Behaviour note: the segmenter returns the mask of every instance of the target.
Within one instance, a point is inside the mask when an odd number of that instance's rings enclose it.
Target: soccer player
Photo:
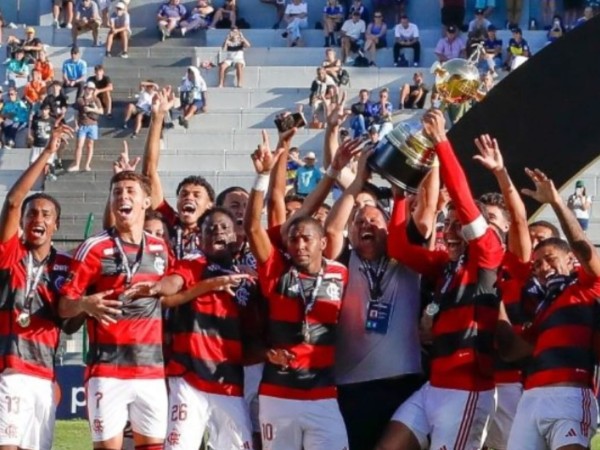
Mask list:
[[[162,450],[167,428],[167,397],[162,348],[162,328],[161,305],[157,296],[177,293],[183,281],[178,277],[163,277],[171,266],[167,244],[161,239],[143,232],[145,213],[151,205],[150,183],[145,176],[129,171],[124,171],[113,176],[111,183],[111,209],[115,222],[115,226],[85,241],[76,252],[68,280],[62,288],[59,312],[66,319],[86,312],[89,316],[87,323],[90,340],[90,349],[87,363],[86,384],[88,415],[95,449],[121,449],[123,429],[129,416],[131,422],[137,449]],[[157,285],[145,290],[134,289],[141,282]]]
[[[600,296],[600,257],[549,178],[541,170],[525,170],[535,185],[535,190],[523,189],[523,193],[543,204],[549,204],[557,216],[568,243],[558,237],[545,239],[535,247],[533,255],[533,273],[540,286],[538,306],[532,324],[525,332],[523,339],[516,335],[503,310],[504,335],[499,335],[499,349],[505,358],[512,361],[530,357],[525,369],[524,392],[519,403],[508,443],[508,450],[531,450],[545,448],[568,450],[588,449],[591,437],[596,433],[598,408],[593,390],[594,365],[597,358],[594,351],[597,344],[597,303]],[[580,267],[574,271],[573,255],[577,258]]]
[[[54,401],[53,382],[55,378],[54,367],[60,332],[57,312],[60,287],[68,273],[69,255],[57,252],[52,245],[52,238],[60,224],[60,205],[56,199],[44,193],[38,193],[25,198],[44,170],[47,163],[54,155],[64,136],[72,138],[72,129],[63,125],[54,129],[48,143],[39,156],[22,174],[8,193],[0,217],[0,328],[0,339],[3,343],[0,356],[0,449],[31,449],[50,450],[52,446],[56,405]]]
[[[403,212],[406,202],[397,197],[388,237],[388,249],[390,256],[427,277],[437,280],[434,298],[425,311],[432,337],[431,369],[429,381],[397,410],[383,438],[377,446],[377,450],[400,449],[481,448],[490,416],[494,408],[494,387],[493,364],[494,333],[497,325],[499,302],[495,293],[496,273],[503,256],[502,244],[496,229],[488,224],[473,198],[464,173],[446,136],[443,113],[434,109],[423,117],[424,132],[433,143],[435,151],[440,161],[440,174],[452,200],[444,226],[444,239],[448,251],[429,250],[408,242],[406,226],[397,223],[393,216]]]
[[[326,242],[321,224],[312,217],[298,216],[292,220],[285,235],[289,260],[272,244],[266,231],[261,224],[261,216],[270,173],[276,160],[284,152],[283,148],[278,149],[276,155],[272,155],[267,145],[260,145],[252,157],[257,175],[246,212],[245,227],[251,249],[257,260],[260,285],[268,304],[268,338],[271,348],[268,352],[259,392],[263,450],[309,450],[324,449],[341,450],[348,447],[346,430],[336,399],[336,389],[333,375],[334,353],[334,339],[344,288],[347,282],[347,271],[345,267],[322,257]],[[333,179],[340,174],[329,173]]]
[[[151,110],[151,120],[142,165],[142,171],[150,180],[152,191],[152,208],[161,213],[170,227],[171,242],[176,258],[181,259],[185,256],[198,256],[200,239],[198,225],[198,219],[211,207],[215,200],[215,193],[213,188],[207,180],[200,176],[189,176],[180,182],[176,191],[177,197],[176,210],[165,200],[158,170],[158,162],[160,150],[160,143],[163,120],[173,106],[174,98],[171,88],[167,87],[156,93]]]

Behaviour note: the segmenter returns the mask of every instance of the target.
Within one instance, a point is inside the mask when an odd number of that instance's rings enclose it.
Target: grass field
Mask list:
[[[81,420],[75,420],[71,421],[56,421],[55,438],[55,442],[53,450],[88,450],[92,448],[89,429],[87,421]],[[592,439],[591,450],[600,450],[600,433]]]

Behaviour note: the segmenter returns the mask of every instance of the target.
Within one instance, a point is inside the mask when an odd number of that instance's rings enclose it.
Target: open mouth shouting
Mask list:
[[[182,204],[180,213],[182,217],[191,218],[195,215],[197,210],[197,206],[195,202],[191,201],[186,201]]]
[[[362,231],[359,236],[361,241],[366,242],[373,242],[375,239],[375,235],[372,231],[368,230],[366,231]]]
[[[131,217],[133,209],[132,205],[128,204],[121,204],[117,209],[117,216],[122,219],[127,219]]]
[[[31,235],[36,239],[38,239],[43,238],[46,232],[46,229],[42,226],[33,226],[31,229]]]

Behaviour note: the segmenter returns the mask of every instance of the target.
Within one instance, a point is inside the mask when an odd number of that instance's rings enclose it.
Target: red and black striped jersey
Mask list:
[[[252,286],[242,284],[237,288],[235,298],[225,291],[213,291],[171,310],[170,327],[172,334],[171,355],[167,368],[167,376],[182,376],[193,386],[202,391],[224,395],[243,396],[244,360],[243,344],[247,335],[245,328],[248,324],[244,319],[247,310],[253,306],[249,303],[256,301],[249,290]],[[185,283],[184,289],[189,289],[199,281],[229,274],[233,271],[220,265],[200,258],[192,261],[180,261],[173,271],[183,278]]]
[[[18,315],[24,309],[27,279],[27,248],[16,234],[0,246],[0,373],[7,369],[20,373],[48,379],[54,379],[54,369],[56,352],[59,342],[60,331],[59,327],[60,321],[57,313],[59,290],[67,275],[70,262],[70,255],[52,249],[31,302],[29,327],[22,327],[16,323]]]
[[[594,351],[594,336],[598,322],[598,302],[600,298],[600,278],[590,276],[581,269],[577,280],[564,283],[561,287],[562,291],[555,297],[539,304],[538,311],[530,328],[526,330],[525,337],[535,343],[532,357],[525,369],[524,389],[528,389],[560,383],[579,383],[593,388],[593,376],[596,359]]]
[[[150,297],[124,301],[122,308],[122,313],[114,324],[104,325],[92,318],[87,320],[88,333],[90,344],[87,361],[87,376],[110,377],[126,379],[135,378],[164,378],[164,368],[162,346],[162,324],[160,300]],[[116,232],[111,229],[88,239],[79,247],[73,260],[69,277],[62,289],[62,294],[70,300],[77,301],[83,296],[110,290],[114,290],[108,299],[117,299],[126,288],[126,272],[120,252],[115,241]],[[144,232],[145,246],[141,254],[139,270],[134,274],[131,283],[160,280],[171,268],[170,254],[164,240]],[[134,266],[140,250],[139,246],[123,242],[122,246],[130,267]]]
[[[194,259],[203,255],[200,249],[200,232],[192,232],[183,237],[183,229],[181,226],[177,212],[166,200],[163,200],[155,210],[163,216],[164,220],[168,227],[170,239],[170,245],[174,255],[178,259]]]
[[[348,277],[346,267],[334,261],[324,260],[322,280],[316,292],[314,306],[307,312],[299,289],[305,289],[301,283],[316,284],[317,277],[301,274],[296,277],[292,266],[277,249],[273,246],[268,262],[258,265],[259,283],[268,304],[267,337],[270,348],[287,350],[295,356],[288,368],[284,369],[267,361],[265,365],[259,393],[263,395],[289,399],[310,400],[337,397],[334,375],[335,333],[341,307],[341,301]]]
[[[506,312],[514,330],[518,335],[522,334],[525,326],[533,320],[533,315],[527,313],[522,302],[522,293],[525,286],[531,275],[531,264],[520,261],[516,255],[507,250],[498,275],[497,286],[500,298],[504,304]],[[496,354],[495,363],[495,379],[496,383],[520,383],[522,380],[521,363],[517,362],[505,362]]]

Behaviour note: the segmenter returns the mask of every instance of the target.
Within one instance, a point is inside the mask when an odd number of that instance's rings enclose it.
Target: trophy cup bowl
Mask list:
[[[396,126],[375,149],[368,162],[370,168],[393,184],[411,193],[416,193],[422,180],[437,161],[431,141],[423,135],[420,121],[403,121]],[[441,63],[435,63],[430,71],[435,75],[435,89],[439,96],[441,105],[454,104],[459,104],[472,100],[481,100],[479,89],[481,84],[478,69],[473,61],[464,59],[454,59]]]

